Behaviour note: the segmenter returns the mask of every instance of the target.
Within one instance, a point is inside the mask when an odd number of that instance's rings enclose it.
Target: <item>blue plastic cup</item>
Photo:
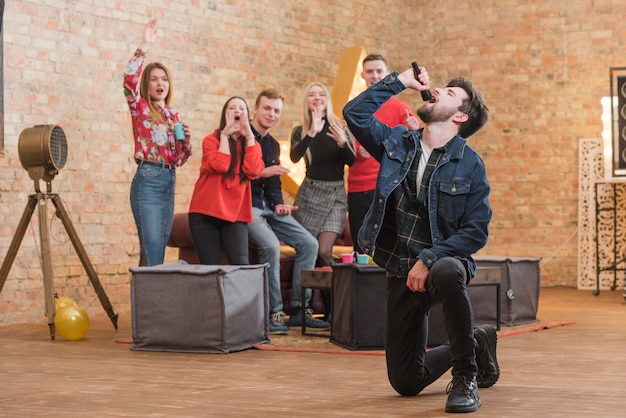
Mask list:
[[[184,130],[184,125],[181,123],[176,123],[174,126],[175,139],[178,140],[183,140],[186,138]]]

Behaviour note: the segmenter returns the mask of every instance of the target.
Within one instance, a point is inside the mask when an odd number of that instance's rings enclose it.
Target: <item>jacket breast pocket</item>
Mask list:
[[[392,136],[382,142],[384,155],[380,162],[379,177],[382,178],[394,177],[398,175],[398,171],[402,169],[403,165],[409,163],[407,152],[403,148],[398,146],[397,141]]]
[[[465,210],[466,202],[469,192],[470,192],[471,182],[466,179],[452,179],[441,181],[438,186],[438,213],[447,221],[454,222],[461,218]]]

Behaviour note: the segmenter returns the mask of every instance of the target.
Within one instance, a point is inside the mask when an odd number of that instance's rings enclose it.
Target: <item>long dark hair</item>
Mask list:
[[[238,158],[239,162],[240,174],[239,173],[240,183],[244,183],[250,180],[245,174],[243,170],[243,165],[245,154],[245,141],[241,141],[228,136],[231,158],[231,162],[228,171],[222,175],[224,179],[233,179],[235,174],[235,168]],[[238,96],[232,96],[225,103],[222,110],[217,138],[220,138],[222,130],[226,127],[226,111],[231,101],[237,99],[243,101],[246,107],[246,112],[249,116],[249,109],[246,100]],[[240,153],[240,158],[238,157]]]

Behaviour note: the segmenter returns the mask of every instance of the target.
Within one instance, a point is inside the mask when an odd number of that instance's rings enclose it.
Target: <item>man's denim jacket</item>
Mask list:
[[[430,215],[430,227],[433,246],[420,252],[419,257],[429,269],[441,257],[452,256],[461,259],[468,269],[468,280],[475,274],[475,263],[471,256],[486,244],[488,236],[488,226],[492,216],[492,210],[488,199],[490,190],[484,163],[478,154],[467,144],[465,139],[457,135],[446,144],[448,151],[440,160],[432,175],[429,185],[428,208]],[[359,95],[345,106],[343,114],[351,132],[372,156],[381,163],[374,198],[358,235],[359,245],[369,254],[373,254],[377,246],[391,251],[392,242],[376,242],[384,217],[384,210],[395,210],[387,205],[392,191],[402,183],[410,167],[423,130],[413,131],[402,125],[392,128],[378,121],[373,115],[389,98],[403,91],[405,87],[394,72]]]

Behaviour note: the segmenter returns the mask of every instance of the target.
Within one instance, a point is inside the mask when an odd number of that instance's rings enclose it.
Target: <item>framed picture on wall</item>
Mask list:
[[[613,177],[619,177],[626,176],[626,67],[610,67],[611,96],[611,108],[612,144],[612,157]]]

